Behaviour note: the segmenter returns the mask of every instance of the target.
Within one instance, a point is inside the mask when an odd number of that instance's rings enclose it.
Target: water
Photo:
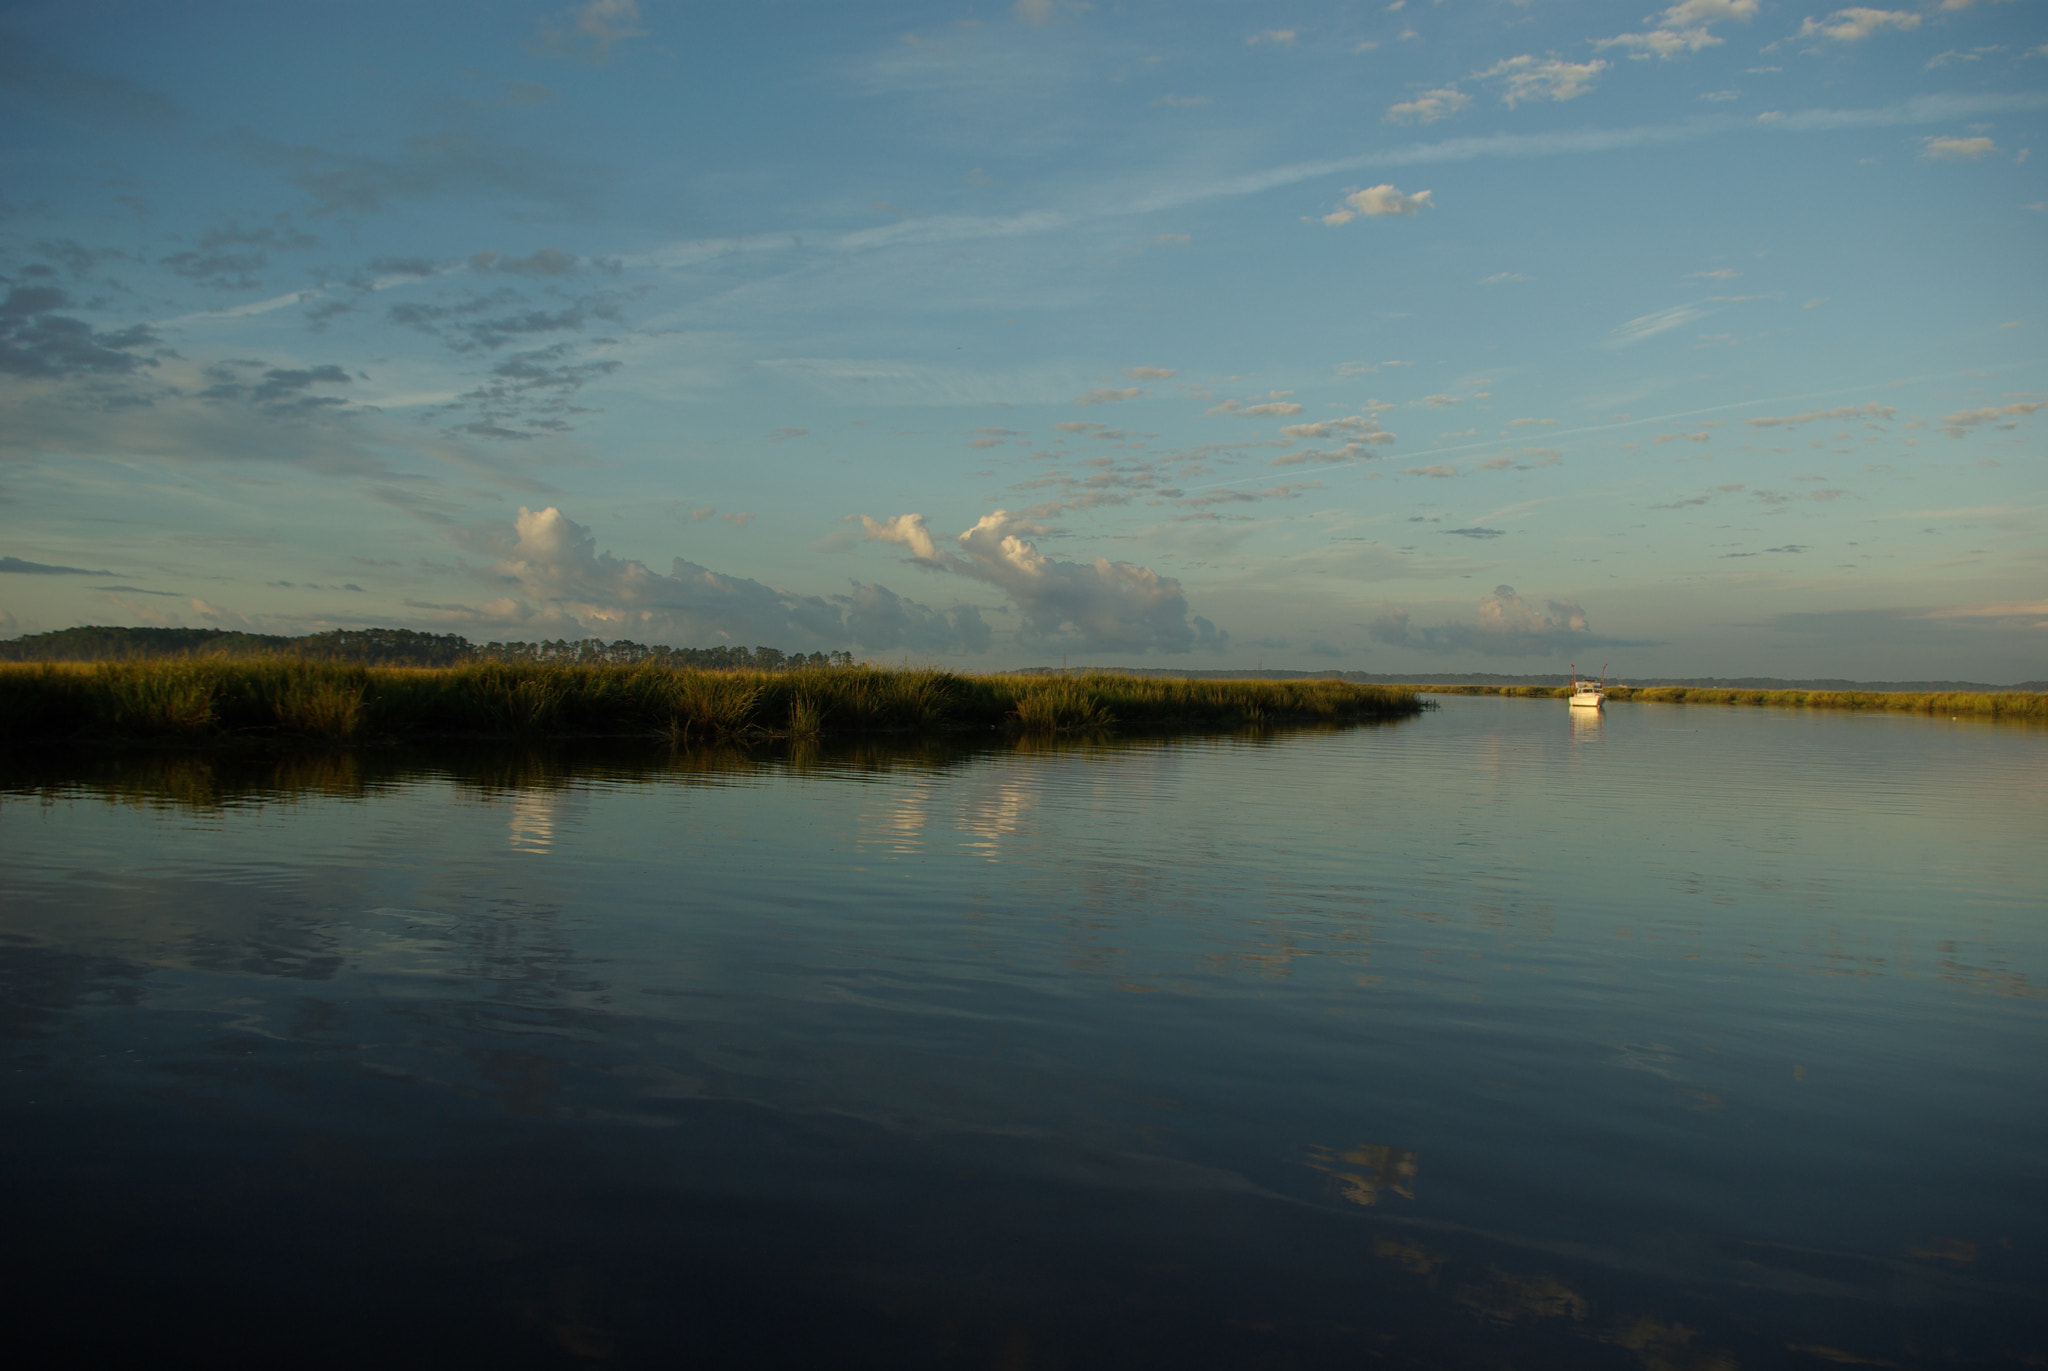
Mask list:
[[[2048,1353],[2048,730],[1941,719],[1657,705],[1574,718],[1552,701],[1449,699],[1431,716],[1392,726],[1203,740],[649,757],[611,752],[199,760],[160,755],[0,772],[0,1140],[13,1328],[43,1357],[290,1363],[674,1364],[1739,1367],[1856,1364],[2011,1366]]]

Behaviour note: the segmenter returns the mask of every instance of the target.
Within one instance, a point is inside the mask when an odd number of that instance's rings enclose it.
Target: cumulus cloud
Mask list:
[[[1971,137],[1937,136],[1923,138],[1920,157],[1927,160],[1972,161],[1993,155],[1997,150],[1993,139],[1982,135]]]
[[[727,576],[681,558],[674,559],[667,575],[598,549],[593,531],[552,508],[519,510],[512,540],[502,546],[489,574],[501,593],[472,613],[482,621],[514,625],[534,635],[627,637],[682,645],[763,644],[811,650],[841,646],[850,641],[869,649],[980,650],[988,645],[987,629],[972,606],[943,612],[902,598],[884,587],[855,585],[853,594],[831,598],[793,594],[750,579]]]
[[[1669,60],[1724,42],[1710,32],[1710,25],[1724,21],[1748,22],[1757,12],[1760,0],[1681,0],[1658,17],[1645,32],[1628,34],[1595,41],[1596,48],[1621,48],[1630,51],[1631,58],[1638,60],[1653,58]]]
[[[1529,54],[1504,60],[1474,74],[1474,79],[1497,82],[1503,103],[1511,107],[1532,100],[1564,101],[1590,92],[1592,80],[1609,65],[1598,59],[1582,63],[1572,63],[1555,57],[1539,59]]]
[[[1757,427],[1791,426],[1818,421],[1836,421],[1861,418],[1890,421],[1896,412],[1893,407],[1872,403],[1859,406],[1845,406],[1784,416],[1762,416],[1745,419],[1744,423]]]
[[[1145,380],[1164,380],[1169,379],[1176,374],[1175,369],[1144,366],[1124,367],[1124,374],[1134,379]]]
[[[1269,401],[1239,407],[1234,412],[1245,417],[1265,417],[1290,416],[1300,413],[1303,407],[1299,403],[1288,401]]]
[[[1941,422],[1942,430],[1951,438],[1962,438],[1968,429],[1988,424],[2000,429],[2015,428],[2018,419],[2031,415],[2043,408],[2043,402],[2020,402],[2002,406],[1978,408],[1960,411],[1945,417]],[[1999,423],[2000,419],[2014,422]]]
[[[1383,117],[1384,121],[1399,124],[1430,124],[1454,114],[1470,105],[1470,97],[1453,87],[1444,87],[1426,91],[1413,99],[1390,105]]]
[[[944,613],[900,596],[883,585],[857,583],[851,595],[837,598],[844,604],[848,632],[852,639],[870,650],[883,651],[898,649],[923,650],[960,648],[975,653],[986,651],[993,637],[977,606],[962,604]]]
[[[1602,645],[1619,645],[1621,640],[1600,637],[1591,633],[1585,611],[1577,601],[1552,599],[1540,606],[1520,596],[1512,586],[1500,585],[1479,606],[1477,624],[1454,623],[1431,627],[1416,627],[1406,611],[1397,610],[1379,617],[1370,628],[1371,637],[1382,643],[1444,653],[1475,652],[1491,656],[1549,656]],[[1491,536],[1484,530],[1477,531],[1480,536]]]
[[[1248,46],[1292,46],[1298,41],[1299,31],[1294,29],[1270,29],[1248,36],[1245,41]]]
[[[1825,19],[1807,17],[1795,36],[1801,38],[1818,38],[1843,43],[1860,42],[1886,29],[1909,31],[1920,26],[1923,17],[1911,11],[1891,11],[1865,7],[1851,7],[1835,11]]]
[[[1051,532],[1045,526],[998,509],[958,536],[954,547],[940,548],[920,514],[901,514],[884,521],[860,515],[867,537],[906,546],[920,565],[977,580],[998,589],[1020,612],[1026,637],[1049,642],[1070,641],[1083,648],[1102,650],[1184,652],[1196,647],[1219,647],[1228,639],[1208,619],[1190,615],[1179,580],[1136,565],[1098,557],[1092,562],[1061,561],[1045,556],[1031,539]]]
[[[1457,467],[1446,464],[1433,464],[1425,466],[1403,468],[1403,474],[1442,479],[1452,478],[1458,475]]]
[[[1145,393],[1138,387],[1121,388],[1110,388],[1104,387],[1091,390],[1076,398],[1073,403],[1080,406],[1090,406],[1128,400]]]
[[[1426,208],[1433,208],[1432,191],[1426,190],[1407,195],[1391,184],[1381,184],[1347,193],[1340,208],[1322,216],[1321,223],[1332,226],[1341,225],[1359,217],[1406,216],[1413,215]]]

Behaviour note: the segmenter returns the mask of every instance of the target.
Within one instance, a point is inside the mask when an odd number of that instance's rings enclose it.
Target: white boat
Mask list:
[[[1572,665],[1572,692],[1569,698],[1569,704],[1571,708],[1603,709],[1605,700],[1604,680],[1605,676],[1605,666],[1598,681],[1589,680],[1578,677],[1575,665]]]

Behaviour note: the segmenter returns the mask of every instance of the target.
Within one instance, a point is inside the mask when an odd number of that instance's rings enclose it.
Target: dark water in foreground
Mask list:
[[[2048,1339],[2048,731],[1942,720],[1675,706],[1622,706],[1585,728],[1556,701],[1452,699],[1420,721],[1347,731],[1014,750],[825,753],[313,759],[237,773],[160,756],[55,778],[14,773],[0,799],[0,1174],[11,1345],[52,1360],[279,1364],[1638,1367],[2041,1366]]]

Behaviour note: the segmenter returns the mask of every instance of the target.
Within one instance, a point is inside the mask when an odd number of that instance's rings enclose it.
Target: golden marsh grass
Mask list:
[[[642,667],[482,663],[443,668],[378,667],[277,658],[156,660],[89,664],[0,664],[0,739],[13,744],[90,739],[199,742],[264,737],[346,743],[419,737],[542,737],[659,736],[676,743],[746,737],[816,738],[827,734],[991,730],[1050,734],[1116,728],[1213,729],[1292,721],[1357,721],[1407,717],[1426,707],[1413,688],[1314,680],[1278,681],[1147,679],[1100,672],[1061,677],[964,674],[933,668],[820,667],[783,671],[715,671]]]

